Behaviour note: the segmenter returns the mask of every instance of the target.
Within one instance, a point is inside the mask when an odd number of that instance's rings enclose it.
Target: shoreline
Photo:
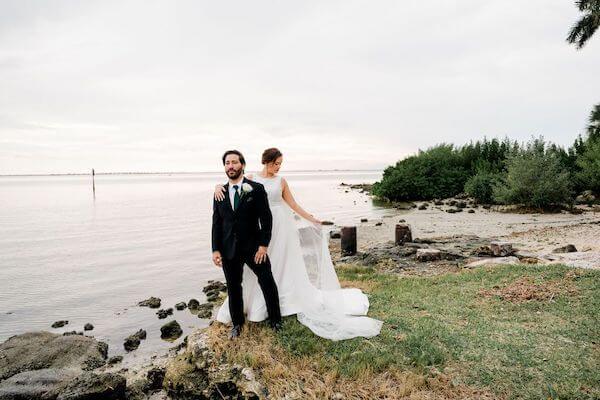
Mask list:
[[[330,239],[331,256],[336,266],[351,263],[374,266],[388,273],[404,275],[419,275],[442,274],[459,271],[479,257],[473,257],[473,250],[492,241],[510,242],[519,258],[516,262],[534,259],[539,266],[558,263],[592,269],[600,269],[600,244],[595,238],[600,236],[600,212],[594,208],[581,207],[584,212],[576,214],[563,213],[547,214],[512,214],[470,205],[464,208],[464,212],[448,213],[446,206],[433,206],[428,202],[417,202],[415,207],[408,210],[399,210],[390,215],[357,223],[357,256],[341,257],[339,239]],[[181,343],[137,362],[133,359],[123,364],[105,359],[104,364],[94,369],[94,373],[102,375],[116,374],[124,378],[136,393],[125,398],[148,399],[167,399],[167,393],[163,388],[163,379],[180,379],[184,382],[193,376],[169,377],[168,371],[174,363],[181,363],[181,358],[193,353],[204,359],[214,352],[208,343],[211,331],[223,328],[213,326],[213,317],[218,304],[214,303],[209,327],[193,330]],[[240,388],[252,387],[256,391],[264,390],[250,371],[239,376],[240,367],[213,359],[210,368],[212,379],[222,379],[222,371],[227,371],[224,381]],[[399,256],[393,242],[396,223],[404,223],[411,226],[415,250]],[[415,261],[415,252],[419,249],[440,249],[444,255],[439,261]],[[573,244],[577,251],[569,253],[554,253],[555,248]],[[342,281],[342,285],[360,287],[360,283]],[[398,257],[402,258],[399,268],[388,265],[397,263]],[[158,377],[159,381],[148,383],[151,376]],[[499,261],[508,261],[508,257],[497,257]],[[95,341],[91,335],[82,337]],[[218,301],[219,296],[213,296],[213,301]],[[362,288],[368,291],[369,285]]]

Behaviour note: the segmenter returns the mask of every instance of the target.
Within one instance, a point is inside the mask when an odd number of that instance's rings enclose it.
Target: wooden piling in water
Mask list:
[[[395,244],[398,245],[402,245],[406,242],[412,242],[412,235],[411,230],[409,225],[405,224],[397,224],[395,228]]]
[[[92,169],[92,175],[93,191],[93,195],[95,199],[95,171],[96,170]]]
[[[355,255],[357,251],[357,230],[355,226],[341,227],[341,252],[342,256],[348,256]]]

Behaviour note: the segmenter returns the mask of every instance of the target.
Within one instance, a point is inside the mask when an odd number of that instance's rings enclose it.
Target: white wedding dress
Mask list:
[[[273,275],[277,285],[282,316],[297,314],[298,321],[307,327],[318,336],[333,340],[339,340],[357,337],[371,337],[379,334],[383,322],[365,316],[369,308],[369,299],[359,288],[341,288],[329,252],[327,231],[296,215],[282,198],[281,176],[266,179],[256,174],[252,179],[264,185],[273,217],[272,236],[268,249]],[[265,301],[255,274],[245,265],[242,279],[244,311],[247,320],[257,322],[265,320],[268,316]],[[223,323],[231,322],[228,297],[218,311],[216,319]]]

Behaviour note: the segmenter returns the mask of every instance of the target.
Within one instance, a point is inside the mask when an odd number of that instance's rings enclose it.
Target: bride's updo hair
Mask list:
[[[275,161],[283,154],[276,148],[268,148],[263,152],[262,157],[262,164],[267,164]]]

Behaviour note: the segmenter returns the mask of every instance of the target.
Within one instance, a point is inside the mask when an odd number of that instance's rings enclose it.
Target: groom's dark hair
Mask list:
[[[222,159],[223,165],[225,165],[225,160],[228,155],[233,154],[238,155],[240,160],[241,164],[246,165],[245,159],[243,155],[240,151],[236,150],[228,150],[223,154]]]

